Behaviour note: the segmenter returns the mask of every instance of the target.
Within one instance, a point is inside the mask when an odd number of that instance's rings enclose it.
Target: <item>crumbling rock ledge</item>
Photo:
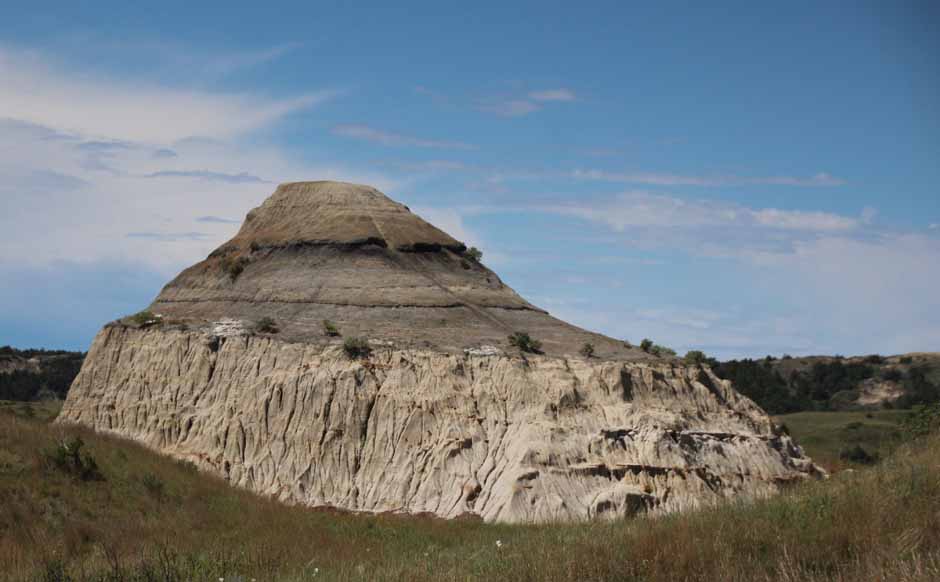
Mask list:
[[[339,343],[314,345],[251,335],[207,336],[196,331],[109,325],[97,335],[58,421],[76,423],[131,439],[225,477],[229,482],[288,502],[372,512],[430,513],[447,518],[473,513],[487,521],[532,522],[602,518],[682,510],[738,495],[761,496],[776,492],[783,484],[822,474],[787,435],[777,432],[767,414],[706,369],[669,362],[633,362],[509,355],[488,347],[462,354],[380,348],[368,360],[347,359]]]

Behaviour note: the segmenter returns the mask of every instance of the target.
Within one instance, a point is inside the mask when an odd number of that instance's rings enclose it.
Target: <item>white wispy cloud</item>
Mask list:
[[[367,141],[387,146],[408,146],[424,148],[470,150],[475,149],[474,145],[458,141],[425,139],[382,130],[365,125],[357,124],[341,124],[333,127],[331,131],[334,135]]]
[[[639,184],[669,186],[729,186],[762,185],[799,186],[805,187],[838,186],[845,185],[845,181],[823,172],[807,177],[781,176],[769,176],[753,177],[733,175],[696,176],[668,173],[632,172],[625,173],[611,172],[593,169],[579,170],[571,172],[570,177],[581,180],[616,182]]]
[[[734,204],[713,202],[704,200],[688,200],[676,197],[639,191],[623,193],[608,201],[585,204],[550,205],[541,208],[546,211],[580,217],[607,225],[620,232],[632,227],[655,227],[675,229],[709,227],[736,228],[763,228],[823,232],[852,230],[860,225],[861,219],[826,212],[776,209],[772,208],[756,209]]]
[[[271,182],[332,179],[369,183],[392,193],[398,182],[383,174],[328,161],[313,164],[300,161],[281,148],[253,138],[253,131],[269,129],[286,115],[300,111],[335,95],[332,91],[312,91],[299,96],[282,98],[220,91],[206,92],[199,83],[164,86],[157,77],[123,77],[117,80],[76,66],[63,67],[42,53],[0,48],[0,198],[5,203],[0,219],[0,262],[12,267],[36,268],[68,262],[92,265],[126,263],[170,275],[200,259],[234,233],[241,218],[272,191]],[[260,64],[291,48],[283,47],[247,60]],[[203,218],[198,233],[191,228],[197,216]],[[233,222],[205,217],[232,217]]]
[[[541,105],[525,99],[509,99],[507,100],[500,100],[484,103],[479,106],[479,110],[485,112],[507,117],[515,117],[524,116],[535,112],[541,109]]]
[[[162,170],[150,173],[144,177],[151,178],[164,178],[168,177],[187,178],[196,178],[213,181],[218,181],[233,184],[256,183],[264,184],[272,182],[246,172],[240,172],[236,174],[220,172],[215,172],[207,170]]]
[[[529,98],[536,101],[545,102],[570,102],[576,100],[576,96],[573,90],[565,88],[558,88],[556,89],[552,89],[536,91],[533,91],[528,94]]]
[[[225,93],[170,88],[145,80],[132,81],[74,72],[37,53],[0,48],[0,76],[4,81],[0,86],[0,110],[3,116],[91,138],[107,138],[111,140],[167,144],[192,136],[228,138],[266,126],[287,115],[319,104],[335,96],[335,90],[320,90],[281,99],[238,93]]]

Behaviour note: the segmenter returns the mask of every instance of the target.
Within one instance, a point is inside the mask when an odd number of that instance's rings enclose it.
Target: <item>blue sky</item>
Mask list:
[[[218,4],[165,2],[141,8],[126,2],[75,6],[34,2],[5,7],[0,42],[0,344],[86,349],[100,324],[147,305],[167,280],[235,233],[243,216],[283,181],[330,178],[372,184],[485,253],[484,261],[521,293],[557,316],[632,342],[647,336],[681,351],[698,348],[721,357],[824,353],[889,353],[940,348],[940,37],[931,28],[940,15],[936,3],[924,2],[656,3],[599,2],[381,3]]]

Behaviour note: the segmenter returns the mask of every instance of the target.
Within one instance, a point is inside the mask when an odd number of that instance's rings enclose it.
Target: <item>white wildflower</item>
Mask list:
[[[497,549],[500,549],[503,545],[502,541],[500,540],[496,540],[496,545]]]

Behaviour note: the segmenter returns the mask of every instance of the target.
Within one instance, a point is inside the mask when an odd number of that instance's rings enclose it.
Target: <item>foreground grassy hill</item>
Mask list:
[[[827,482],[801,484],[775,499],[741,503],[653,520],[567,525],[511,526],[399,516],[366,516],[285,506],[227,486],[224,482],[131,443],[49,424],[56,411],[50,404],[10,403],[0,405],[0,580],[457,580],[565,580],[710,581],[883,580],[920,581],[940,579],[940,440],[929,439],[903,446],[878,466],[837,474]],[[85,442],[77,451],[75,436]]]

